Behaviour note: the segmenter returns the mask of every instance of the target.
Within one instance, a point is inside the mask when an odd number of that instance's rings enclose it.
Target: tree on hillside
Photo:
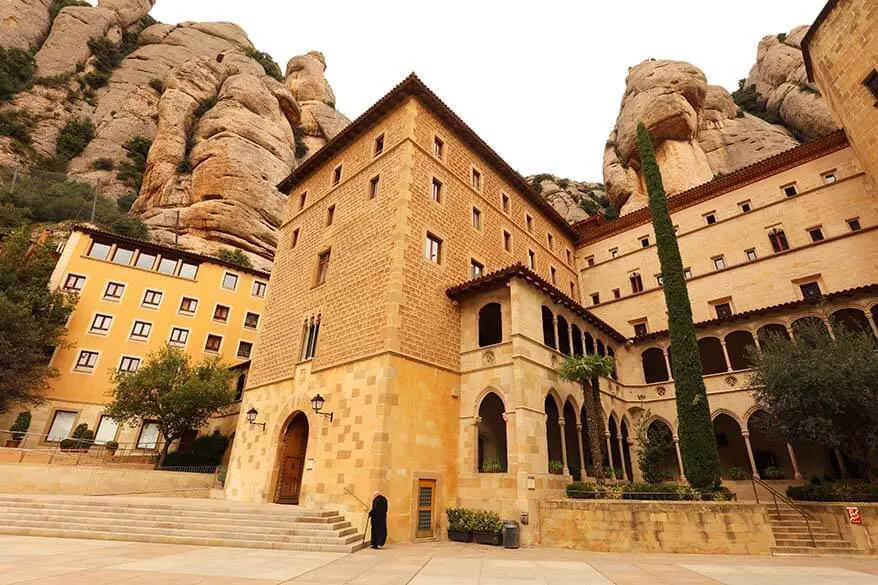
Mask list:
[[[667,200],[650,135],[641,121],[637,130],[639,155],[648,192],[650,208],[663,280],[663,288],[668,314],[668,327],[673,355],[671,366],[675,387],[679,428],[680,446],[686,478],[695,488],[712,490],[721,480],[719,460],[701,364],[688,293],[684,277],[683,266],[674,228],[670,217]]]
[[[230,383],[232,374],[219,358],[206,358],[194,365],[190,364],[188,353],[180,349],[165,345],[162,349],[149,355],[143,364],[134,373],[118,371],[113,373],[112,381],[115,386],[110,392],[111,400],[106,409],[106,414],[121,422],[134,426],[147,420],[156,422],[164,439],[157,467],[162,465],[172,442],[181,437],[188,429],[196,429],[204,425],[211,416],[233,402],[235,395]]]
[[[48,382],[56,373],[49,365],[51,350],[61,344],[66,331],[64,326],[74,306],[74,297],[48,288],[48,282],[56,263],[49,245],[31,244],[29,226],[19,228],[0,243],[0,414],[17,404],[34,404],[39,402]]]
[[[603,424],[604,416],[600,401],[599,382],[599,377],[612,375],[615,367],[613,357],[604,357],[597,354],[567,357],[558,366],[557,372],[559,377],[564,380],[580,384],[582,389],[586,411],[586,419],[591,457],[594,464],[594,474],[598,484],[603,484],[604,479],[603,466],[603,458],[601,449],[603,434]]]
[[[754,370],[750,380],[756,403],[769,414],[768,432],[787,442],[798,440],[814,441],[830,449],[836,448],[862,466],[870,479],[875,479],[878,460],[878,352],[871,332],[850,330],[837,323],[833,324],[834,338],[828,335],[822,321],[813,321],[797,327],[794,341],[780,335],[770,335],[761,344],[761,353],[752,348],[750,354]]]

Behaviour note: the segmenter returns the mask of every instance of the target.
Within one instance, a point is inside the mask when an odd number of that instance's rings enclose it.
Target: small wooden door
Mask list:
[[[429,538],[434,537],[435,497],[435,487],[436,481],[422,479],[418,481],[417,508],[417,521],[416,538]]]
[[[276,502],[283,504],[298,504],[306,454],[308,437],[308,424],[307,419],[302,413],[298,413],[290,422],[285,433],[283,454],[280,464]]]

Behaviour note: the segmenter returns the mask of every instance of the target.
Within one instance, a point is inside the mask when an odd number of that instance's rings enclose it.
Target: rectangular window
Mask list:
[[[531,270],[535,271],[536,269],[536,261],[535,252],[532,250],[528,250],[528,265]]]
[[[169,342],[172,345],[181,346],[185,346],[188,340],[189,330],[184,328],[174,327],[171,331]]]
[[[383,152],[384,148],[384,134],[382,134],[376,138],[374,144],[374,148],[373,155],[377,156]]]
[[[238,280],[238,276],[235,274],[226,272],[224,275],[222,282],[222,288],[230,290],[235,290],[237,286]]]
[[[48,432],[46,442],[58,442],[69,437],[73,429],[73,425],[78,412],[72,411],[56,410],[53,416],[52,423]]]
[[[551,283],[554,285],[558,284],[557,283],[557,272],[555,267],[550,267],[550,271]]]
[[[215,310],[212,318],[216,321],[227,322],[229,315],[231,309],[227,306],[219,304],[215,306]]]
[[[335,209],[335,205],[332,205],[327,208],[326,221],[326,227],[331,226],[334,220]]]
[[[553,234],[549,233],[547,235],[547,244],[550,250],[554,250],[554,239]]]
[[[217,335],[213,334],[208,334],[205,345],[205,351],[214,353],[219,352],[221,347],[222,341],[222,336]]]
[[[433,177],[431,187],[431,197],[434,202],[438,203],[442,203],[442,197],[443,183],[436,178]]]
[[[595,261],[594,256],[590,256],[586,258],[586,265],[590,267],[595,265]]]
[[[569,249],[565,249],[565,254],[567,263],[571,265],[573,264],[572,255],[571,251]]]
[[[789,249],[789,245],[786,238],[784,231],[776,228],[769,232],[769,238],[772,248],[775,253],[778,253]]]
[[[304,209],[307,199],[307,192],[304,192],[299,195],[298,208],[300,210]]]
[[[327,277],[331,251],[328,250],[318,255],[318,262],[316,280],[316,285],[321,285],[325,282]]]
[[[822,294],[818,282],[810,282],[808,283],[804,283],[799,285],[802,294],[804,299],[808,299],[819,298]]]
[[[639,336],[646,335],[648,332],[647,322],[640,322],[633,324],[634,332],[635,336]]]
[[[859,219],[857,218],[847,219],[847,223],[851,231],[857,231],[861,229],[861,225]]]
[[[533,233],[533,217],[528,214],[527,213],[525,217],[526,223],[526,228],[529,233]]]
[[[121,299],[123,295],[125,287],[123,284],[114,282],[109,282],[105,290],[104,295],[104,299],[112,300],[117,301]]]
[[[154,265],[157,258],[157,255],[141,252],[140,252],[135,263],[136,267],[148,270],[152,270]]]
[[[471,181],[471,185],[475,190],[480,191],[482,187],[482,178],[481,173],[477,170],[472,168]]]
[[[135,320],[130,337],[136,339],[141,340],[145,340],[148,338],[151,331],[151,324],[147,322],[143,321]]]
[[[94,351],[84,350],[80,350],[75,365],[75,370],[89,372],[93,371],[98,361],[99,353]]]
[[[320,314],[315,318],[305,319],[303,330],[302,344],[301,361],[313,359],[316,354],[316,349],[320,326]]]
[[[97,242],[93,242],[89,251],[88,256],[95,259],[106,260],[109,256],[111,246],[109,245]]]
[[[432,151],[434,156],[440,159],[444,159],[444,142],[438,137],[434,137],[433,142],[433,146]]]
[[[482,276],[484,272],[484,266],[480,263],[474,259],[471,259],[471,278],[473,279],[478,278]]]
[[[249,359],[251,355],[253,346],[252,342],[244,341],[240,341],[237,349],[236,356],[243,359]]]
[[[108,332],[111,326],[113,318],[112,316],[104,314],[96,314],[93,319],[90,329],[90,333],[104,333]]]
[[[334,186],[339,184],[342,177],[343,165],[339,165],[333,170],[332,179],[332,185]]]
[[[795,183],[780,187],[784,193],[786,197],[794,197],[797,193],[797,187]]]
[[[717,220],[716,215],[716,214],[712,212],[704,215],[704,218],[707,224],[710,225],[715,224]]]
[[[168,258],[163,257],[160,261],[158,267],[158,272],[168,275],[173,275],[176,271],[177,263],[178,263],[176,259]]]
[[[730,303],[722,303],[714,305],[717,318],[728,318],[732,316],[732,312],[731,308]]]
[[[684,268],[684,279],[686,279],[687,280],[692,278],[692,273],[690,268]]]
[[[715,270],[721,270],[726,268],[726,267],[723,255],[722,256],[716,257],[712,258]]]
[[[503,212],[509,214],[511,207],[511,202],[510,198],[507,194],[503,193],[501,195],[501,208]]]
[[[821,227],[816,227],[808,230],[808,234],[812,242],[818,242],[824,240],[824,236]]]
[[[621,293],[620,289],[617,288],[612,290],[613,295],[614,299],[618,299],[621,298]]]
[[[598,305],[600,302],[600,298],[599,293],[593,293],[590,295],[591,299],[592,305]]]
[[[745,251],[746,257],[748,261],[755,261],[757,258],[757,254],[755,249],[749,249]]]
[[[299,236],[299,229],[297,228],[295,229],[294,229],[291,235],[290,246],[290,248],[295,248],[298,242]]]
[[[442,240],[439,238],[428,232],[425,241],[425,257],[433,263],[440,264],[442,257]]]
[[[84,276],[73,274],[68,274],[63,287],[65,291],[77,292],[81,292],[84,285],[86,279]]]
[[[656,274],[656,281],[658,286],[661,287],[663,286],[663,276],[662,274],[658,274],[657,276]]]
[[[569,284],[570,284],[570,291],[571,297],[575,299],[576,295],[576,291],[575,284],[572,280]]]
[[[131,261],[134,256],[134,250],[130,249],[123,248],[117,247],[113,255],[112,262],[123,265],[130,265]]]
[[[145,421],[142,426],[137,440],[136,447],[138,449],[156,449],[159,440],[160,430],[159,423],[155,422]]]
[[[510,233],[504,230],[503,233],[503,244],[504,250],[508,252],[512,252],[512,237]]]
[[[197,264],[190,263],[183,261],[180,265],[179,273],[178,275],[183,278],[194,280],[197,274],[198,268]]]
[[[477,230],[482,230],[482,221],[481,212],[477,207],[472,207],[472,216],[471,214],[472,227]]]
[[[867,76],[864,80],[863,83],[870,92],[874,98],[878,99],[878,72],[874,68]]]
[[[632,293],[638,293],[643,291],[643,285],[641,276],[636,272],[629,274],[629,280],[631,285]]]
[[[837,181],[837,177],[834,171],[830,171],[822,174],[822,177],[824,184],[832,184]]]
[[[738,204],[739,208],[742,213],[748,213],[752,210],[752,206],[750,200],[746,200],[746,201],[741,202]]]
[[[259,298],[264,298],[266,294],[267,287],[267,283],[258,280],[253,282],[251,292],[252,296]]]
[[[644,237],[641,237],[640,240],[639,239],[642,248],[646,248],[649,247],[650,243],[648,235]]]
[[[120,361],[119,370],[121,372],[135,373],[138,369],[141,362],[141,359],[137,357],[123,356]]]
[[[251,329],[256,329],[258,326],[260,315],[256,313],[252,312],[248,312],[245,314],[244,327]]]
[[[163,294],[162,292],[154,290],[148,289],[145,292],[144,297],[142,303],[143,306],[149,308],[157,308],[160,306]]]
[[[619,248],[613,248],[609,250],[609,251],[611,258],[617,258],[619,254],[618,249]]]
[[[94,438],[94,443],[98,445],[103,445],[109,441],[115,440],[119,426],[119,422],[111,417],[105,415],[101,415]]]
[[[183,297],[180,305],[179,312],[190,315],[194,314],[196,312],[198,303],[197,299],[192,298],[188,297]]]
[[[379,194],[380,176],[376,176],[370,179],[369,186],[369,199],[375,199]]]

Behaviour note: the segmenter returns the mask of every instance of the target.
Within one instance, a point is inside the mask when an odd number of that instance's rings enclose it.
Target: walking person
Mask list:
[[[388,501],[383,495],[377,495],[372,502],[372,507],[369,512],[369,516],[372,525],[371,536],[371,549],[377,549],[385,545],[387,537],[387,521]]]

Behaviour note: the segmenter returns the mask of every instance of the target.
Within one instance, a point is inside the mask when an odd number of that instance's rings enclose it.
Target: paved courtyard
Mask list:
[[[878,557],[836,557],[832,558],[651,555],[588,553],[558,550],[508,550],[482,546],[447,543],[391,546],[381,551],[367,550],[354,554],[313,553],[31,537],[0,536],[0,585],[22,584],[35,585],[162,585],[170,583],[177,585],[266,585],[279,583],[330,585],[497,585],[600,585],[621,584],[828,585],[833,584],[878,585]]]

